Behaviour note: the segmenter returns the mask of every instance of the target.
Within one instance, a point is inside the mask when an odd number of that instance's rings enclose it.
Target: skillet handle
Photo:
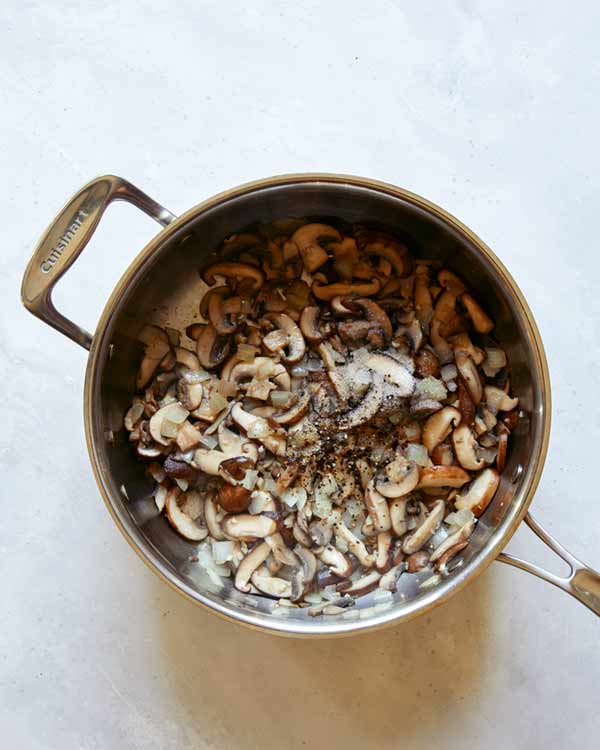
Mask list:
[[[538,566],[505,553],[501,553],[497,559],[503,562],[514,566],[532,574],[556,586],[577,599],[598,616],[600,616],[600,574],[589,567],[572,555],[554,538],[528,513],[525,517],[525,521],[532,531],[569,566],[570,572],[568,576],[562,577],[551,573]]]
[[[52,302],[51,296],[54,286],[76,260],[92,236],[107,206],[115,200],[124,200],[134,205],[164,226],[170,224],[176,217],[130,183],[119,177],[109,175],[96,178],[87,184],[69,200],[47,229],[38,244],[24,274],[21,290],[22,302],[31,313],[86,349],[90,350],[92,339],[91,335],[58,312]]]

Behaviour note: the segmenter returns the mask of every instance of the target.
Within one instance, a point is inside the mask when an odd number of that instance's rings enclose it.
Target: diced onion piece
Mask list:
[[[237,395],[238,389],[237,384],[233,382],[228,381],[220,380],[218,386],[218,390],[221,395],[225,397],[229,397],[233,398]]]
[[[332,502],[326,496],[315,497],[313,505],[313,513],[316,517],[324,519],[328,518],[331,514],[332,510]]]
[[[447,385],[449,381],[456,380],[458,373],[456,366],[453,364],[449,364],[442,367],[440,373],[442,379]]]
[[[175,481],[182,491],[182,492],[186,492],[189,486],[189,484],[187,480],[179,478],[175,478]]]
[[[166,477],[166,473],[162,467],[158,462],[153,462],[148,466],[148,470],[150,474],[155,481],[160,484]]]
[[[172,422],[176,424],[182,424],[186,420],[189,415],[189,411],[182,406],[178,403],[175,403],[165,412],[164,419]]]
[[[258,471],[252,469],[248,469],[245,473],[244,479],[241,481],[241,486],[250,491],[254,490],[258,477]]]
[[[209,401],[209,405],[210,409],[213,414],[217,414],[227,407],[228,403],[226,399],[219,393],[215,391],[213,391],[210,396]]]
[[[428,589],[433,587],[438,584],[441,580],[441,576],[438,574],[434,574],[419,585],[419,589]]]
[[[307,501],[307,493],[305,489],[301,487],[295,487],[285,490],[280,496],[282,501],[290,508],[297,507],[301,509]]]
[[[258,352],[257,348],[247,344],[243,343],[238,344],[237,353],[241,361],[245,363],[253,363]]]
[[[202,445],[203,445],[210,450],[214,449],[218,443],[218,438],[213,435],[209,435],[205,433],[202,435],[201,440]]]
[[[294,394],[288,391],[273,391],[270,395],[271,401],[274,406],[279,408],[287,406],[292,399]]]
[[[422,467],[430,466],[430,462],[427,450],[424,445],[413,443],[408,443],[404,451],[405,455],[408,460],[413,462]]]
[[[217,565],[222,565],[232,560],[234,553],[234,541],[218,541],[211,539],[212,554],[214,561]]]
[[[159,484],[155,490],[154,496],[154,500],[159,513],[163,511],[165,504],[165,502],[168,492],[167,488]]]
[[[497,348],[485,348],[486,356],[482,364],[482,369],[487,377],[494,377],[502,369],[507,365],[507,358],[504,350]]]
[[[266,420],[260,417],[256,417],[247,429],[247,434],[249,438],[256,438],[258,439],[267,437],[268,435],[272,433],[272,429]]]
[[[436,378],[429,376],[417,382],[415,388],[415,395],[434,400],[441,401],[446,398],[447,392],[443,382]]]

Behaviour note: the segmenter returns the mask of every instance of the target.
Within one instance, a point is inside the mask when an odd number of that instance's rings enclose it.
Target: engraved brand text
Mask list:
[[[68,229],[60,238],[58,242],[51,251],[47,258],[42,261],[40,268],[43,273],[50,273],[55,265],[74,237],[77,232],[81,227],[83,218],[89,215],[89,213],[80,208],[75,219]]]

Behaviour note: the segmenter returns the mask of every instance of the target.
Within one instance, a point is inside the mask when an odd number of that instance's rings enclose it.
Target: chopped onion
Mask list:
[[[417,382],[415,389],[415,396],[421,396],[430,399],[440,401],[444,400],[446,398],[447,392],[443,382],[436,378],[429,376]]]
[[[244,478],[241,483],[241,486],[250,491],[254,490],[258,477],[258,471],[252,469],[248,469],[245,474]]]
[[[284,491],[279,498],[290,508],[297,507],[300,509],[305,505],[308,496],[306,490],[302,487],[294,487]]]
[[[408,443],[404,451],[406,458],[411,461],[422,467],[426,467],[430,465],[430,462],[427,450],[424,445],[413,443]]]
[[[393,600],[393,594],[391,591],[384,589],[380,588],[375,591],[373,595],[373,602],[387,602]]]
[[[453,380],[446,382],[447,389],[452,393],[456,391],[457,389],[457,383]]]
[[[468,509],[463,509],[451,513],[444,519],[444,523],[449,526],[448,534],[453,534],[465,525],[474,521],[475,517],[472,511]]]
[[[448,382],[456,379],[458,374],[457,367],[453,364],[449,364],[442,367],[440,372],[442,380],[448,384]]]
[[[163,436],[167,438],[175,438],[180,428],[180,425],[173,421],[166,418],[162,420],[161,427],[160,431]]]
[[[269,492],[256,490],[252,492],[248,511],[250,514],[257,515],[268,509],[266,508],[272,505],[273,500]]]
[[[250,424],[246,431],[249,438],[258,438],[256,439],[264,438],[271,434],[273,431],[268,422],[263,417],[256,417]]]
[[[340,616],[341,619],[348,620],[354,620],[359,619],[360,615],[360,610],[351,608],[349,609],[345,609]]]
[[[183,492],[186,492],[189,486],[189,484],[187,480],[179,478],[175,478],[175,481],[180,488]]]
[[[318,497],[315,494],[315,499],[313,505],[313,512],[316,517],[324,519],[328,518],[331,514],[333,506],[331,501],[326,497],[322,495]]]
[[[237,353],[241,361],[245,363],[250,363],[254,362],[255,358],[259,351],[256,347],[244,343],[240,343],[237,348]]]
[[[322,602],[323,598],[320,593],[316,592],[310,592],[305,594],[303,598],[306,603],[313,604],[318,604]]]
[[[270,395],[271,401],[274,406],[279,408],[288,405],[294,396],[295,395],[288,391],[273,391]]]
[[[219,380],[218,385],[218,390],[221,395],[225,397],[229,397],[234,398],[237,394],[238,390],[238,386],[235,382]]]
[[[201,442],[204,446],[210,450],[214,449],[218,443],[218,439],[214,435],[210,435],[205,433],[201,437]]]
[[[498,372],[506,366],[507,360],[505,352],[499,348],[485,348],[486,356],[482,364],[482,368],[486,376],[491,378],[496,376]]]
[[[212,413],[217,414],[227,407],[228,403],[226,399],[222,395],[215,391],[213,391],[210,396],[209,401],[209,405]]]
[[[221,565],[232,560],[234,553],[234,541],[218,541],[211,539],[212,554],[215,562],[217,565]]]
[[[175,403],[165,412],[164,419],[172,422],[176,424],[180,424],[184,422],[189,415],[189,411],[182,406],[178,403]]]
[[[148,470],[150,474],[155,481],[160,484],[166,478],[166,474],[164,470],[161,465],[157,462],[153,462],[148,465]]]

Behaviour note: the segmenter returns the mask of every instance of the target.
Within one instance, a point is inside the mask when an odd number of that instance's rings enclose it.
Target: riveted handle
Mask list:
[[[525,521],[535,534],[569,566],[570,572],[568,576],[558,576],[536,565],[505,553],[499,555],[498,560],[528,572],[556,586],[577,599],[598,616],[600,616],[600,574],[576,558],[569,552],[540,525],[531,515],[527,514]]]
[[[163,226],[172,222],[176,217],[129,182],[119,177],[108,175],[93,180],[87,184],[72,197],[52,222],[40,240],[25,271],[21,291],[22,302],[30,312],[86,349],[90,349],[92,338],[90,334],[57,311],[52,302],[51,296],[54,286],[76,260],[92,236],[106,208],[112,201],[123,200],[135,205]]]

